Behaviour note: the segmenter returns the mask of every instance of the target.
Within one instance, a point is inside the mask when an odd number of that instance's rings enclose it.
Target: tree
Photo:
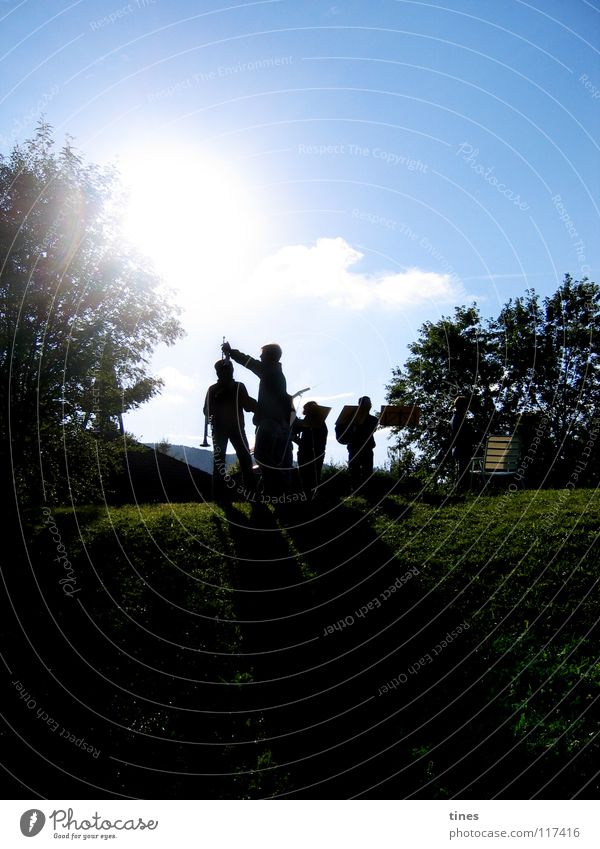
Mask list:
[[[24,486],[31,487],[36,466],[52,492],[56,492],[59,481],[46,479],[46,471],[57,465],[57,435],[61,435],[64,449],[71,438],[80,444],[82,432],[105,438],[118,432],[122,414],[140,405],[158,392],[162,382],[148,374],[149,356],[158,342],[173,344],[183,333],[168,295],[159,293],[160,281],[148,262],[120,238],[120,190],[115,172],[82,162],[69,139],[57,153],[50,126],[41,122],[34,137],[6,157],[0,156],[0,368],[3,392],[0,426],[4,445],[9,444],[15,473]]]
[[[453,396],[460,394],[468,396],[473,419],[482,434],[520,432],[530,482],[564,482],[580,463],[575,482],[591,482],[598,471],[598,451],[595,447],[599,422],[596,414],[600,406],[599,358],[600,354],[600,287],[586,279],[575,281],[568,274],[556,292],[542,302],[533,290],[505,304],[497,318],[482,322],[477,306],[456,308],[454,317],[422,325],[418,340],[409,347],[410,355],[404,367],[394,370],[388,389],[388,400],[393,403],[417,404],[422,409],[422,424],[396,432],[399,464],[439,474],[439,458],[449,452],[448,423]]]
[[[541,303],[533,291],[506,304],[496,321],[489,323],[498,356],[502,350],[503,381],[496,404],[504,411],[507,424],[521,418],[524,441],[530,445],[535,430],[538,438],[532,462],[541,476],[557,482],[568,479],[576,464],[582,460],[586,464],[581,478],[591,482],[594,466],[582,453],[594,428],[594,421],[600,406],[599,360],[600,356],[600,287],[586,279],[575,281],[567,274],[556,292]]]
[[[452,400],[458,395],[466,395],[470,400],[471,409],[477,410],[479,417],[490,417],[494,412],[493,389],[500,377],[500,370],[490,351],[490,335],[484,326],[477,305],[469,307],[456,307],[454,317],[444,317],[436,323],[426,322],[420,329],[418,339],[409,346],[410,355],[404,367],[393,370],[391,383],[387,386],[389,403],[415,405],[421,409],[421,424],[396,431],[398,456],[402,465],[415,466],[415,462],[422,468],[431,472],[437,467],[439,455],[448,449],[448,420],[451,415]]]

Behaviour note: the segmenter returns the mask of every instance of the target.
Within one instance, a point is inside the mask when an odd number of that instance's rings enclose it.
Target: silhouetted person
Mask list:
[[[257,401],[250,397],[244,384],[233,380],[233,364],[226,358],[215,363],[215,370],[217,374],[217,382],[209,387],[204,404],[204,414],[212,425],[213,455],[213,496],[218,499],[222,498],[228,488],[225,481],[227,443],[231,442],[239,462],[244,488],[247,492],[254,489],[252,467],[252,460],[245,431],[244,418],[244,411],[255,412],[257,408]]]
[[[302,489],[309,499],[313,497],[320,482],[325,453],[328,431],[327,427],[318,411],[318,403],[309,400],[303,407],[304,418],[295,420],[292,427],[294,441],[298,443],[298,467]]]
[[[451,435],[451,452],[456,464],[457,478],[457,486],[463,489],[468,483],[468,474],[469,466],[473,456],[474,447],[477,441],[477,435],[471,423],[467,418],[469,403],[466,396],[457,396],[454,401],[452,418],[450,423]]]
[[[262,346],[259,360],[234,349],[227,342],[222,345],[222,351],[236,362],[250,370],[260,378],[257,406],[254,422],[257,427],[255,441],[254,456],[261,469],[265,493],[270,494],[278,494],[287,488],[292,466],[292,451],[290,425],[290,417],[293,409],[291,399],[287,392],[287,385],[280,361],[282,354],[281,348],[276,342]]]
[[[343,428],[337,439],[348,446],[348,461],[352,490],[358,489],[373,474],[373,454],[375,443],[373,435],[378,425],[378,419],[370,414],[371,406],[371,400],[367,395],[358,399],[358,410],[347,427]]]

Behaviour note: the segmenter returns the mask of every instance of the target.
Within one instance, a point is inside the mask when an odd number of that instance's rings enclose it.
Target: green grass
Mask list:
[[[437,503],[395,495],[345,498],[340,518],[355,526],[352,537],[340,536],[339,548],[354,546],[363,532],[379,543],[348,565],[360,576],[376,575],[380,557],[391,560],[384,575],[402,575],[414,567],[418,574],[409,586],[423,622],[438,616],[445,627],[467,621],[469,628],[451,652],[441,655],[432,675],[442,678],[446,664],[457,664],[450,690],[439,688],[430,698],[442,705],[461,690],[476,693],[490,728],[501,727],[529,752],[533,760],[547,756],[549,777],[577,755],[578,777],[566,780],[581,783],[591,773],[599,730],[597,704],[600,686],[597,645],[600,494],[591,490],[563,490],[440,498]],[[83,593],[80,597],[96,626],[85,638],[99,670],[132,693],[153,693],[155,708],[136,698],[108,695],[104,710],[116,712],[132,730],[184,740],[193,734],[225,744],[225,762],[214,762],[211,769],[234,776],[213,791],[216,797],[262,796],[292,789],[294,779],[285,771],[277,774],[277,753],[267,741],[275,732],[270,711],[242,714],[225,729],[170,710],[168,705],[203,705],[202,682],[227,685],[218,699],[225,710],[239,708],[254,676],[253,658],[242,659],[248,633],[233,589],[255,569],[244,561],[265,557],[260,582],[281,574],[284,561],[294,580],[307,581],[307,593],[319,592],[319,573],[330,565],[311,554],[315,530],[310,520],[293,529],[293,510],[279,522],[277,511],[265,508],[258,520],[249,505],[236,505],[232,513],[203,503],[100,508],[54,509],[53,514]],[[46,593],[57,595],[53,542],[44,526],[38,523],[31,531],[34,558]],[[433,781],[435,758],[423,757],[422,782],[437,795],[450,795],[461,787]],[[435,733],[411,737],[409,751],[423,754],[436,749]],[[339,617],[367,602],[375,593],[366,586],[364,599],[340,600]],[[74,645],[82,639],[84,620],[74,624],[66,615],[62,622]],[[340,654],[353,649],[354,632],[349,629],[340,639]],[[197,768],[187,749],[180,764],[183,773]],[[232,745],[241,738],[255,742],[252,751]],[[418,656],[394,661],[396,673]],[[99,630],[115,644],[116,652],[109,652]],[[322,643],[307,648],[307,665]],[[339,532],[334,512],[331,519],[331,537]],[[198,797],[213,792],[212,784],[197,790]],[[336,510],[337,494],[324,506]],[[182,795],[190,791],[183,780],[179,791]],[[399,592],[394,603],[405,604]],[[274,678],[283,671],[274,665]]]
[[[151,617],[155,608],[169,609],[181,626],[180,618],[187,619],[181,641],[192,636],[191,631],[195,622],[201,619],[227,621],[235,620],[231,598],[231,570],[234,554],[223,512],[212,505],[153,505],[100,508],[77,508],[75,513],[65,508],[57,508],[52,512],[62,534],[80,586],[84,586],[86,596],[102,618],[109,610],[114,628],[125,627],[131,617]],[[39,527],[36,537],[47,548],[51,545],[44,527]],[[233,648],[232,638],[224,642],[224,648]],[[106,605],[108,595],[114,603]],[[191,616],[181,616],[186,610]]]
[[[400,516],[405,508],[407,517],[393,520],[380,509],[373,514],[372,524],[393,549],[403,569],[417,566],[423,590],[449,606],[456,621],[467,620],[471,626],[471,639],[477,658],[490,668],[490,694],[500,692],[501,714],[509,717],[515,735],[523,737],[532,751],[547,748],[572,753],[587,746],[600,731],[594,702],[600,694],[600,672],[596,629],[600,597],[598,535],[600,508],[600,494],[596,491],[573,491],[566,499],[562,491],[520,492],[471,499],[438,508],[419,503],[408,506],[400,499],[392,499]]]

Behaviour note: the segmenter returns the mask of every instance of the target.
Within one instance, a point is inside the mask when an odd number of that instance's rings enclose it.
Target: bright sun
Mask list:
[[[125,236],[153,261],[158,271],[170,285],[179,290],[184,301],[190,303],[221,293],[223,286],[239,284],[243,276],[247,276],[258,241],[258,217],[251,201],[250,193],[236,173],[217,158],[193,149],[169,146],[164,148],[145,149],[142,155],[123,155],[119,163],[122,179],[129,196],[124,223]]]

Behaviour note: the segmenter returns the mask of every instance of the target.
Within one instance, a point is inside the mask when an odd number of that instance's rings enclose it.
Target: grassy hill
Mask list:
[[[14,754],[15,775],[36,774],[40,792],[80,798],[97,795],[190,798],[292,797],[449,798],[597,796],[598,730],[598,491],[508,492],[492,496],[422,500],[371,492],[368,497],[326,498],[314,505],[233,504],[224,510],[209,503],[57,509],[28,515],[27,550],[9,574],[9,591],[20,625],[10,607],[3,618],[25,650],[11,673],[45,712],[101,753],[89,756],[60,738],[24,707],[17,685],[8,716],[31,745]]]

